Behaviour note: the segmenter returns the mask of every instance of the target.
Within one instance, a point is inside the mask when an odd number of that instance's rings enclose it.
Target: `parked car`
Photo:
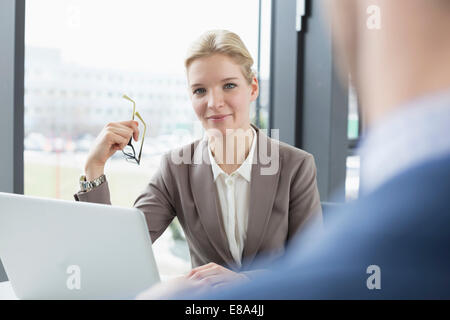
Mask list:
[[[75,143],[75,151],[78,152],[88,152],[90,149],[93,143],[95,138],[93,135],[89,134],[84,134],[77,139]]]

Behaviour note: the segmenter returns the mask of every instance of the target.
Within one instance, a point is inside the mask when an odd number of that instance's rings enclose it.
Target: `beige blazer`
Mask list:
[[[251,174],[250,190],[250,201],[247,236],[244,246],[241,270],[236,266],[230,252],[223,224],[220,206],[209,160],[206,140],[197,140],[190,144],[166,153],[162,157],[160,167],[141,194],[136,199],[134,207],[140,209],[145,215],[151,238],[153,242],[163,233],[173,219],[177,216],[184,231],[190,251],[192,266],[195,267],[212,262],[228,267],[236,271],[251,270],[255,257],[263,254],[267,262],[281,256],[289,241],[308,224],[312,221],[322,223],[322,215],[316,180],[316,169],[313,156],[306,152],[268,137],[264,132],[253,126],[257,133],[257,142]],[[80,192],[74,195],[77,201],[111,204],[108,181],[93,190],[84,193]],[[273,156],[269,159],[265,154]],[[180,158],[185,159],[181,164]]]

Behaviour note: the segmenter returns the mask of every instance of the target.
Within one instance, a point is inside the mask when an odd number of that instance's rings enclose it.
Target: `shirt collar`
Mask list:
[[[255,129],[251,126],[250,126],[253,133],[253,139],[251,147],[248,156],[238,169],[234,173],[240,174],[243,178],[249,182],[251,181],[251,171],[253,160],[254,152],[256,145],[257,135]],[[219,166],[216,162],[214,158],[208,144],[208,153],[214,178],[214,181],[216,181],[217,177],[221,174],[228,176]]]
[[[359,150],[361,167],[360,175],[361,179],[361,192],[366,193],[371,191],[389,179],[411,167],[440,156],[450,153],[450,139],[448,139],[448,129],[450,125],[450,91],[425,97],[410,102],[403,106],[386,118],[374,125],[362,139]]]

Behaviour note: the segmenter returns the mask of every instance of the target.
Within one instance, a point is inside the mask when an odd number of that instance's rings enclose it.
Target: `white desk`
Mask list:
[[[18,300],[18,299],[15,294],[9,281],[5,281],[7,282],[0,282],[0,300]],[[174,275],[169,276],[161,275],[161,281],[163,282],[173,278],[174,278],[179,276],[172,276]]]

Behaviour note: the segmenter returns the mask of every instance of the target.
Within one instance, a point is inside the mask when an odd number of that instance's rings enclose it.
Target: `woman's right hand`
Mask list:
[[[138,121],[130,120],[129,121],[115,122],[108,123],[102,130],[96,139],[88,155],[85,167],[86,180],[90,181],[100,176],[104,173],[104,167],[107,161],[116,151],[121,150],[127,145],[132,136],[136,142],[139,137]]]

